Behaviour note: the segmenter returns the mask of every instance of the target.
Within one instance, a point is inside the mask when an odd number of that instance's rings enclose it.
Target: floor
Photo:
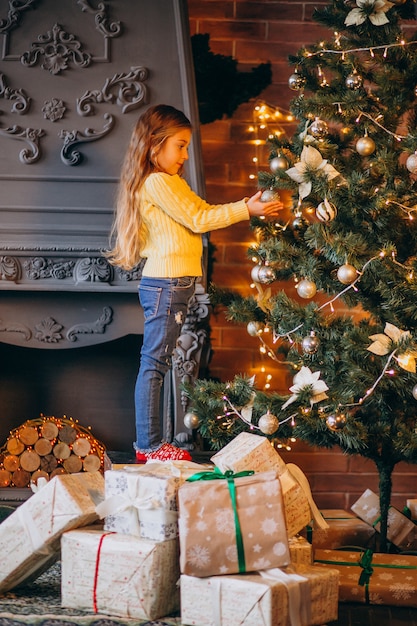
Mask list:
[[[326,626],[417,626],[417,608],[397,607],[355,605],[345,604],[339,604],[339,617],[337,621],[331,622]]]

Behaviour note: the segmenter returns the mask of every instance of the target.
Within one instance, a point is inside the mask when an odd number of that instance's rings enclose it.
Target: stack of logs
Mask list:
[[[105,451],[104,445],[93,437],[88,429],[83,428],[76,421],[66,418],[42,417],[36,420],[29,420],[11,432],[5,444],[0,451],[0,487],[26,487],[33,483],[37,484],[38,479],[42,477],[48,480],[58,474],[103,471]]]

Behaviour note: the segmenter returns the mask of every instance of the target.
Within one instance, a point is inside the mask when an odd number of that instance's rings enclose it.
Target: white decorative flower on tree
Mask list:
[[[388,23],[389,21],[386,15],[387,11],[395,5],[387,0],[356,0],[357,8],[352,9],[345,18],[345,24],[348,26],[357,26],[364,23],[368,17],[371,22],[375,26],[381,26]],[[368,11],[372,8],[372,12]]]
[[[299,184],[299,197],[302,199],[306,198],[311,192],[312,188],[312,183],[310,179],[312,172],[322,172],[326,175],[328,180],[331,180],[339,175],[339,173],[333,166],[329,164],[327,160],[322,158],[321,154],[315,147],[308,145],[303,148],[299,161],[291,168],[286,171],[287,175]]]
[[[392,324],[386,323],[384,330],[384,334],[380,333],[370,336],[370,339],[374,342],[366,349],[377,355],[383,356],[395,350],[395,346],[401,344],[402,341],[411,339],[411,333],[408,331],[402,331]],[[407,349],[403,352],[400,352],[396,357],[398,364],[405,370],[414,373],[416,372],[416,363],[417,351]]]
[[[289,405],[298,399],[299,394],[307,389],[311,391],[310,403],[313,404],[325,399],[329,396],[325,393],[329,388],[323,380],[319,380],[320,375],[320,371],[313,372],[307,367],[303,366],[300,370],[294,377],[293,381],[294,383],[290,388],[290,390],[293,395],[282,405],[282,409],[284,409]]]

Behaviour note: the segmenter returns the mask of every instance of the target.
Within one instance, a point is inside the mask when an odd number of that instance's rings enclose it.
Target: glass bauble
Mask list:
[[[247,325],[247,331],[249,335],[254,337],[259,335],[263,332],[264,326],[262,322],[258,321],[250,321]]]
[[[335,218],[337,214],[337,207],[326,199],[317,206],[316,211],[316,215],[319,220],[323,222],[327,222],[331,221]]]
[[[360,76],[357,72],[353,72],[347,76],[345,81],[346,87],[350,89],[355,90],[359,89],[362,85],[363,83],[363,79],[361,75]]]
[[[184,414],[183,422],[185,427],[192,430],[198,428],[200,421],[199,417],[196,414],[192,412],[188,412]]]
[[[410,173],[415,174],[417,173],[417,151],[416,151],[408,157],[406,162],[406,166]]]
[[[322,120],[318,117],[316,117],[309,129],[309,133],[316,138],[321,138],[325,137],[328,133],[328,124],[323,120]]]
[[[272,173],[277,173],[280,171],[284,171],[288,169],[289,165],[288,161],[285,156],[281,155],[277,155],[277,156],[272,158],[269,164],[270,169]]]
[[[311,331],[309,335],[303,338],[302,343],[302,348],[304,352],[308,354],[312,354],[316,353],[319,347],[320,342],[318,337],[316,336],[315,331]]]
[[[344,284],[351,284],[357,278],[358,274],[356,268],[350,264],[346,263],[340,267],[337,272],[337,277],[340,282]]]
[[[277,431],[279,427],[279,421],[277,417],[268,411],[267,413],[261,416],[258,422],[258,426],[262,433],[267,435],[271,435]]]
[[[298,72],[295,72],[289,77],[288,84],[291,90],[302,90],[305,85],[306,81],[305,77],[301,76]]]
[[[412,392],[412,394],[415,400],[417,400],[417,384],[413,387]]]
[[[299,296],[304,299],[309,299],[315,296],[317,290],[315,282],[305,279],[303,279],[297,284],[296,289]]]
[[[358,153],[362,156],[370,156],[376,150],[376,145],[372,138],[368,136],[361,137],[356,143],[356,149]]]
[[[269,284],[275,280],[275,275],[274,271],[271,267],[264,265],[258,264],[253,267],[251,271],[251,277],[253,281],[263,284]]]
[[[338,431],[343,430],[346,425],[347,421],[346,414],[337,412],[334,414],[328,415],[326,419],[326,424],[330,431]]]
[[[271,188],[268,188],[263,191],[261,195],[260,200],[263,202],[269,202],[273,201],[280,200],[279,192]]]

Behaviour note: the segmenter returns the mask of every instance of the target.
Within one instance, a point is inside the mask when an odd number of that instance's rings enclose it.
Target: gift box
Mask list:
[[[415,521],[417,521],[417,499],[407,499],[406,504],[406,506],[410,514],[411,519]]]
[[[202,469],[201,465],[185,461],[171,461],[169,462],[154,462],[143,465],[129,465],[117,470],[110,470],[105,472],[105,499],[97,508],[97,512],[100,518],[104,518],[104,530],[128,534],[156,541],[164,541],[178,536],[177,492],[180,485],[190,476]]]
[[[289,537],[295,535],[308,524],[314,517],[317,527],[328,528],[326,524],[315,505],[307,479],[299,467],[293,464],[286,464],[266,437],[245,432],[238,435],[228,444],[210,459],[222,472],[229,470],[236,472],[244,470],[252,470],[259,472],[275,470],[280,479],[284,504],[287,533]]]
[[[342,509],[324,509],[320,511],[328,525],[328,529],[315,528],[314,521],[305,528],[300,534],[305,537],[312,544],[313,548],[322,548],[333,549],[346,546],[365,547],[375,548],[376,530],[371,526],[351,513]]]
[[[241,573],[282,566],[289,564],[290,560],[281,493],[281,486],[275,472],[250,473],[250,475],[233,477],[231,471],[224,474],[217,470],[215,480],[212,473],[206,473],[214,479],[207,480],[197,474],[178,489],[179,520],[180,562],[181,573],[196,576],[207,576],[231,573]]]
[[[311,566],[300,566],[269,570],[260,573],[202,578],[181,575],[180,583],[181,591],[181,623],[185,625],[212,626],[278,626],[308,626],[321,625],[337,619],[338,611],[338,570],[325,570]]]
[[[179,609],[179,590],[178,539],[157,542],[89,527],[64,533],[61,540],[62,564],[61,593],[61,603],[63,607],[79,609],[116,616],[152,620],[171,614]]]
[[[336,568],[339,572],[339,601],[344,602],[353,602],[371,604],[417,607],[417,556],[375,553],[370,550],[366,550],[362,552],[337,550],[315,550],[314,564],[326,568]]]
[[[393,507],[389,507],[388,520],[387,539],[396,546],[404,550],[412,550],[417,548],[417,529],[413,522],[402,513]],[[380,508],[378,495],[373,492],[368,488],[362,495],[350,508],[355,514],[374,528],[379,532],[380,528]]]
[[[305,538],[299,535],[297,535],[288,539],[288,543],[289,547],[291,564],[294,565],[311,565],[313,562],[313,549],[311,543]]]
[[[79,527],[92,524],[98,520],[95,508],[104,497],[104,478],[100,472],[83,472],[75,474],[66,474],[55,476],[20,506],[0,524],[0,592],[7,591],[20,584],[36,578],[54,562],[60,558],[60,537],[65,531]]]

